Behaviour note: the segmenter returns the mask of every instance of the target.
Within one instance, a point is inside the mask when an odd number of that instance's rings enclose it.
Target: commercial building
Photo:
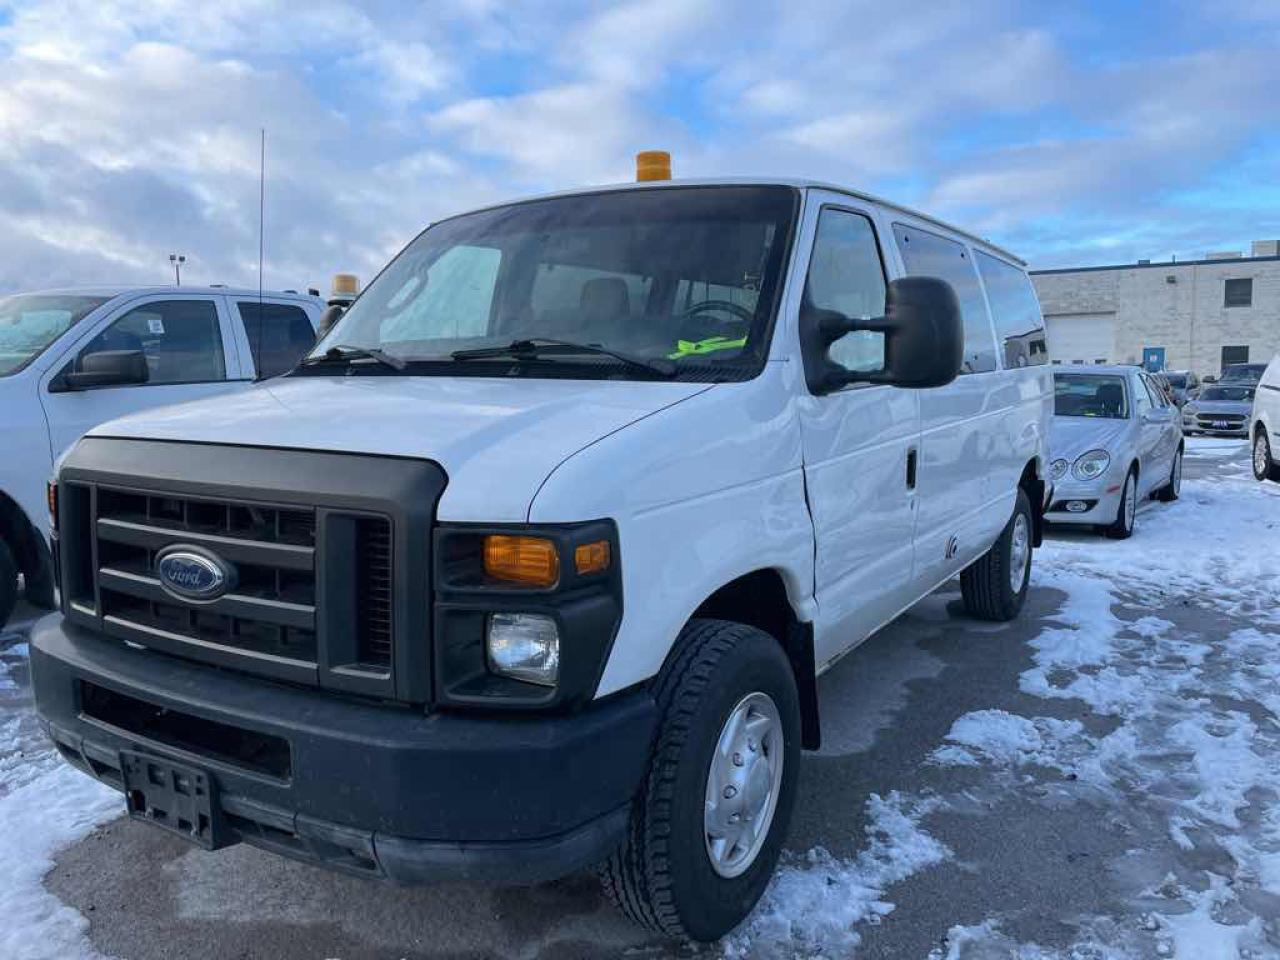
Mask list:
[[[1255,241],[1248,256],[1232,251],[1207,254],[1202,260],[1156,262],[1141,260],[1135,264],[1031,271],[1045,317],[1050,355],[1054,362],[1144,363],[1153,368],[1188,369],[1216,376],[1226,363],[1268,361],[1280,348],[1280,241]]]

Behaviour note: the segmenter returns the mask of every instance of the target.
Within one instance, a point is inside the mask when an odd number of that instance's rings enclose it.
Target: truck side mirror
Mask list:
[[[97,387],[133,385],[143,384],[149,382],[149,370],[144,352],[137,350],[114,350],[89,353],[80,358],[78,370],[69,370],[51,384],[50,391],[57,392],[74,391]]]
[[[855,382],[888,384],[911,388],[941,387],[953,381],[961,370],[963,359],[963,323],[959,301],[950,283],[937,277],[912,276],[892,280],[887,288],[885,315],[874,319],[849,318],[835,311],[809,307],[803,311],[801,337],[807,380],[812,393],[825,394]],[[829,360],[830,346],[849,333],[866,330],[882,332],[885,342],[884,368],[873,371],[850,371]]]

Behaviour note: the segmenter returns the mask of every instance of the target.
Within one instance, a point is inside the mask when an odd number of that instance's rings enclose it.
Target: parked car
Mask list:
[[[1234,383],[1238,382],[1257,383],[1261,378],[1268,365],[1253,363],[1242,363],[1225,366],[1218,382],[1223,383]]]
[[[1252,439],[1252,464],[1255,477],[1260,480],[1270,480],[1280,482],[1280,353],[1277,353],[1265,370],[1255,394],[1249,421],[1249,435]]]
[[[314,344],[314,328],[323,306],[316,298],[271,292],[259,300],[258,290],[185,287],[151,288],[100,287],[21,294],[0,298],[0,627],[10,617],[16,598],[19,572],[25,577],[27,597],[38,606],[54,604],[46,487],[56,457],[92,426],[128,413],[180,401],[220,396],[246,389],[256,377],[277,375],[291,368]]]
[[[1199,378],[1193,371],[1166,371],[1165,376],[1172,389],[1174,401],[1178,407],[1182,407],[1189,399],[1194,399],[1201,387]]]
[[[1005,621],[1021,611],[1045,499],[1051,388],[1040,309],[1022,262],[989,243],[904,208],[844,188],[774,180],[658,182],[574,192],[448,217],[423,232],[377,277],[295,372],[240,395],[116,421],[91,431],[62,462],[56,490],[64,611],[36,625],[30,648],[36,705],[65,758],[123,792],[132,814],[211,848],[243,841],[359,875],[409,882],[458,877],[508,884],[547,880],[601,863],[604,890],[632,919],[669,935],[712,941],[746,917],[772,877],[796,797],[800,749],[821,742],[815,677],[918,599],[957,575],[970,614]]]
[[[1184,443],[1176,409],[1147,373],[1132,366],[1062,365],[1054,368],[1055,408],[1050,440],[1053,499],[1045,519],[1051,523],[1093,526],[1120,540],[1133,534],[1138,502],[1151,495],[1168,502],[1179,497]]]
[[[1188,402],[1182,409],[1181,416],[1184,433],[1249,437],[1249,420],[1257,387],[1245,381],[1229,381],[1204,386],[1197,398]]]

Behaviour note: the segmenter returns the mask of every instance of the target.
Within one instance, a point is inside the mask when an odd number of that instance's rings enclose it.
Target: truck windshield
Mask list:
[[[1127,397],[1123,378],[1118,376],[1083,374],[1055,374],[1055,416],[1127,419]]]
[[[76,295],[24,294],[0,299],[0,376],[8,376],[24,368],[68,329],[105,301],[105,297]]]
[[[743,379],[755,374],[765,359],[782,270],[797,206],[797,195],[790,187],[642,187],[533,201],[462,215],[436,224],[420,235],[378,276],[316,348],[297,375],[322,374],[330,364],[356,365],[371,374],[501,375],[645,378],[644,360],[685,380]],[[407,363],[402,370],[358,360],[359,350],[374,350]],[[533,349],[541,341],[558,341],[558,349]],[[566,350],[565,344],[604,349]]]
[[[1250,402],[1254,399],[1255,391],[1252,386],[1215,386],[1202,389],[1199,399],[1206,402]]]

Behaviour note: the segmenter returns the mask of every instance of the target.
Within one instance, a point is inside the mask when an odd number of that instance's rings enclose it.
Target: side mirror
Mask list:
[[[84,355],[79,362],[80,369],[66,372],[55,383],[55,391],[74,391],[97,387],[145,384],[149,379],[149,370],[144,353],[137,350],[118,350],[97,352]]]
[[[1211,375],[1207,375],[1202,379],[1202,383],[1209,384],[1217,382],[1218,377]]]
[[[892,280],[887,288],[885,316],[872,319],[853,319],[831,310],[807,308],[802,316],[801,339],[808,385],[814,394],[826,394],[854,382],[889,384],[911,388],[941,387],[953,381],[961,371],[963,359],[963,322],[959,301],[950,283],[937,277],[913,276]],[[880,332],[884,335],[885,357],[883,369],[873,371],[851,371],[836,365],[829,357],[830,346],[845,335],[862,330]]]
[[[317,342],[324,337],[343,315],[345,312],[345,308],[337,303],[326,308],[320,316],[316,337]]]

